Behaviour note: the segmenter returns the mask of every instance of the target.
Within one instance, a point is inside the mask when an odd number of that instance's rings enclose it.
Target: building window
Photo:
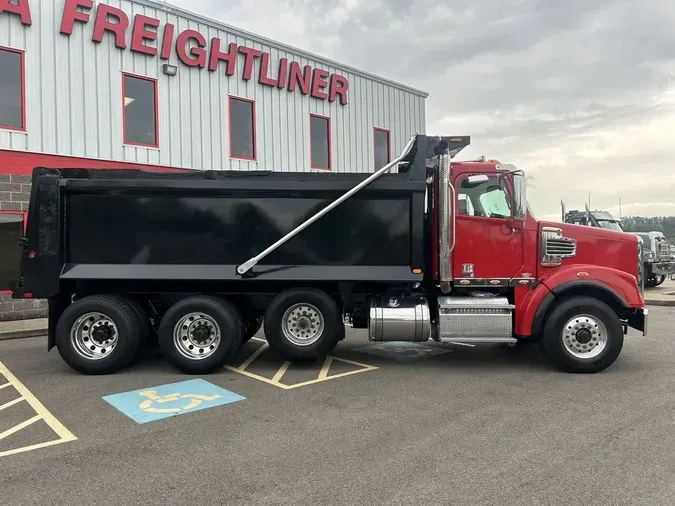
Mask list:
[[[23,51],[0,47],[0,128],[25,131],[25,90],[24,85],[25,81],[24,70],[24,55]]]
[[[330,118],[311,114],[310,117],[310,144],[311,168],[316,169],[331,170],[331,154],[330,131]]]
[[[25,235],[26,219],[27,213],[19,211],[0,211],[0,294],[11,294],[11,281],[17,279],[20,274],[20,265],[22,250],[20,244],[20,238]]]
[[[235,158],[249,160],[256,160],[256,141],[255,102],[252,100],[229,96],[229,117],[230,139],[230,157]]]
[[[375,170],[379,169],[390,162],[390,130],[375,127],[374,134]]]
[[[123,74],[123,135],[125,144],[149,147],[159,147],[158,136],[157,83],[155,79]]]

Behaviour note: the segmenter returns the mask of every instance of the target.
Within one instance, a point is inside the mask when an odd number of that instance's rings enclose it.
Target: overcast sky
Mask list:
[[[569,208],[582,208],[591,193],[591,207],[607,209],[618,216],[621,197],[623,215],[675,215],[675,3],[662,0],[475,0],[471,2],[414,0],[170,0],[174,4],[230,24],[427,91],[427,133],[472,135],[472,145],[459,158],[472,158],[485,155],[518,165],[534,178],[529,189],[529,200],[538,218],[559,218],[561,197]]]

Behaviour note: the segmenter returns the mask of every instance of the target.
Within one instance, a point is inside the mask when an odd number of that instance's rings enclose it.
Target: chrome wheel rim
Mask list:
[[[583,359],[591,359],[596,357],[604,351],[608,343],[608,335],[606,327],[603,322],[593,316],[584,314],[573,317],[565,324],[562,334],[563,341],[566,351],[576,358]]]
[[[70,341],[73,348],[78,355],[88,360],[100,360],[111,355],[118,343],[119,334],[117,326],[111,318],[104,314],[99,312],[89,312],[79,317],[71,327],[70,334]]]
[[[211,316],[198,312],[192,312],[182,317],[175,325],[173,335],[174,345],[180,354],[184,357],[191,360],[202,360],[209,357],[215,353],[221,341],[221,333],[219,325]]]
[[[324,319],[322,313],[313,305],[305,303],[298,303],[288,308],[283,317],[281,326],[284,337],[290,342],[297,346],[309,346],[317,342],[321,337],[324,330]]]

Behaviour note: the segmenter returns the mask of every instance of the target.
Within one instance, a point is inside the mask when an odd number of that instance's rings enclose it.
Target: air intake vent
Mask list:
[[[563,237],[561,229],[553,227],[543,227],[541,234],[541,262],[542,266],[557,266],[561,264],[562,259],[572,257],[576,255],[576,242],[573,238]]]

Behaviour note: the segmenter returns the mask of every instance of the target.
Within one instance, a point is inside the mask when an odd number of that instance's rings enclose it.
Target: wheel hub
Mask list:
[[[285,338],[293,344],[299,346],[308,346],[313,344],[318,341],[323,333],[324,327],[324,319],[322,313],[314,305],[302,303],[293,305],[285,312],[282,322],[282,331]]]
[[[591,359],[596,357],[602,353],[606,347],[608,342],[608,335],[607,330],[603,322],[597,317],[590,315],[580,315],[572,318],[564,325],[562,333],[563,344],[567,352],[573,356],[580,359]]]
[[[110,355],[117,345],[118,339],[118,330],[116,325],[111,318],[104,314],[96,312],[84,314],[75,321],[71,328],[70,335],[70,340],[74,350],[82,357],[89,360],[98,360]]]
[[[586,345],[590,343],[593,338],[593,334],[592,333],[589,329],[585,328],[580,328],[576,333],[576,339],[579,343],[583,345],[586,344]]]
[[[205,322],[201,322],[194,325],[192,332],[192,336],[195,342],[199,344],[206,344],[209,340],[211,336],[211,329]]]
[[[216,350],[220,342],[220,328],[215,319],[208,315],[201,313],[189,313],[182,317],[176,324],[174,328],[174,344],[181,355],[192,360],[199,360],[211,356]]]

